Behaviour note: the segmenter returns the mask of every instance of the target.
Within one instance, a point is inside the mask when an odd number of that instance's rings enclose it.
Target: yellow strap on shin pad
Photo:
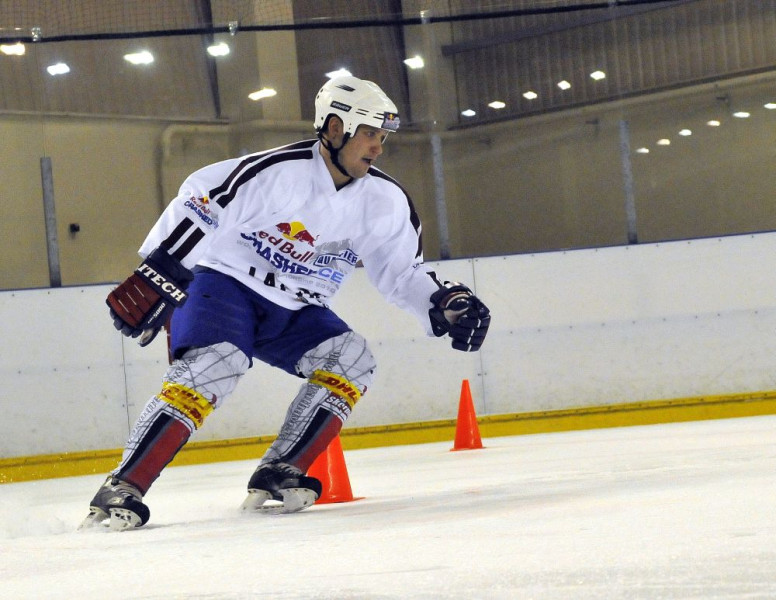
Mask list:
[[[310,383],[324,387],[336,395],[343,398],[352,409],[362,395],[361,391],[345,377],[337,374],[321,370],[315,370],[310,378]]]
[[[177,383],[168,382],[164,382],[162,389],[158,397],[175,408],[192,421],[197,430],[201,427],[205,419],[214,409],[213,405],[202,395],[196,391]]]

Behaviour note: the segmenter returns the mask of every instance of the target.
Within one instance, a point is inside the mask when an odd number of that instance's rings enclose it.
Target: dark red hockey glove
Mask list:
[[[140,337],[139,343],[142,347],[148,345],[167,321],[175,308],[182,305],[187,299],[186,289],[194,275],[178,261],[161,248],[156,248],[131,276],[110,293],[106,299],[114,325],[125,336],[135,338]]]

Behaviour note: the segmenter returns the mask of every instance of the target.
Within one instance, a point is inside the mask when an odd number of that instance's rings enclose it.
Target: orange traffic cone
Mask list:
[[[451,451],[483,448],[468,380],[464,379],[462,384],[456,428],[456,432],[453,450]]]
[[[315,504],[341,503],[358,500],[363,498],[354,498],[352,491],[340,438],[338,434],[327,447],[314,461],[308,471],[308,475],[319,479],[322,484],[322,494]]]

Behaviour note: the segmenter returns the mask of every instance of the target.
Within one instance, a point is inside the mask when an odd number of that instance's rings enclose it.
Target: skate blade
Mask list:
[[[100,509],[93,508],[76,530],[81,531],[100,529],[107,529],[111,531],[123,531],[141,526],[141,518],[133,512],[126,509],[118,508],[113,508],[109,509],[109,514]]]
[[[286,514],[300,511],[307,507],[312,505],[318,497],[314,491],[306,488],[288,488],[279,491],[283,498],[282,502],[273,499],[272,495],[268,492],[263,490],[249,490],[248,496],[242,505],[242,510],[254,512],[259,512],[263,514]]]
[[[90,530],[103,527],[104,526],[103,522],[107,519],[109,519],[109,515],[101,510],[92,508],[87,516],[78,527],[76,531],[81,531]]]
[[[127,509],[119,508],[110,508],[110,521],[108,525],[111,531],[124,531],[129,529],[133,529],[142,525],[141,518],[135,513]]]

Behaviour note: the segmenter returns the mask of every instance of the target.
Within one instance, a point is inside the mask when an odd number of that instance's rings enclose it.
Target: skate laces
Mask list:
[[[136,487],[128,483],[113,477],[110,481],[110,490],[116,495],[126,498],[131,498],[138,501],[142,500],[142,495]]]
[[[298,468],[290,464],[286,463],[274,463],[266,466],[267,468],[273,472],[286,477],[298,477],[302,475],[302,471]]]

